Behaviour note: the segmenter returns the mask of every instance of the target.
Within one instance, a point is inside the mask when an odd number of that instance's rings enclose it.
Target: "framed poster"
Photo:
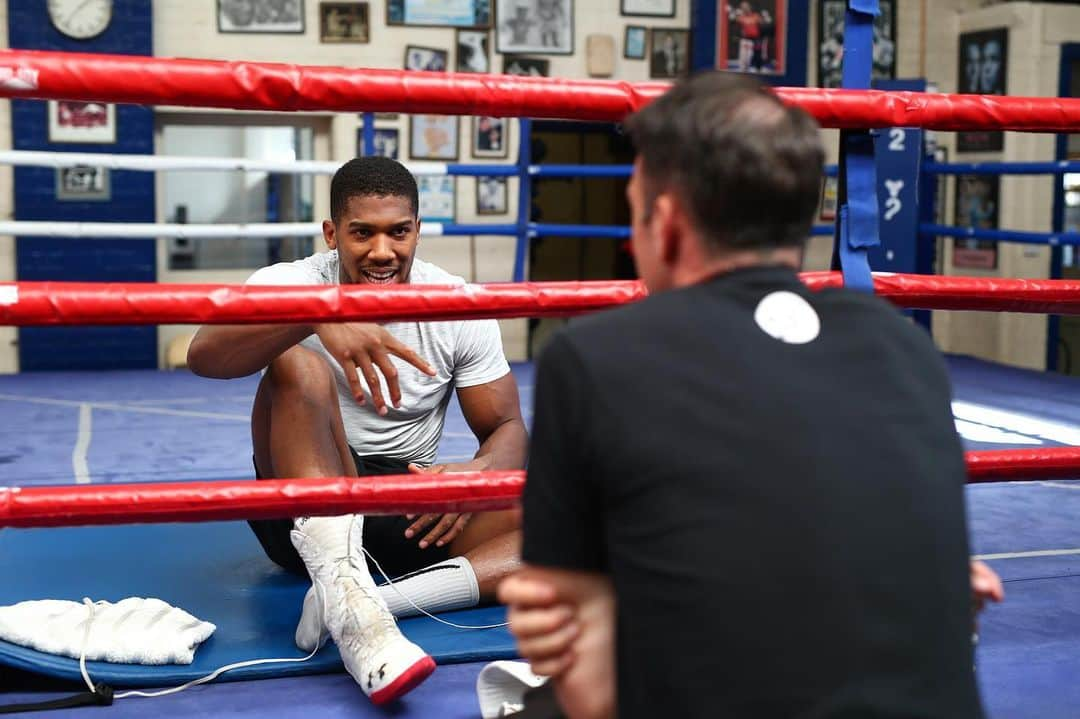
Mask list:
[[[419,194],[419,214],[422,222],[454,223],[455,219],[456,196],[455,191],[455,177],[422,175],[416,177]]]
[[[400,143],[398,128],[378,128],[374,130],[373,142],[375,155],[398,160]],[[363,133],[363,127],[357,130],[357,142],[356,157],[364,156]]]
[[[506,158],[508,154],[508,123],[507,118],[480,116],[472,118],[472,157],[477,158]]]
[[[624,16],[640,16],[673,18],[676,13],[676,0],[620,0],[620,14]]]
[[[477,28],[487,28],[491,26],[492,18],[492,0],[387,0],[386,11],[386,21],[388,25]]]
[[[320,24],[320,43],[368,43],[370,36],[369,7],[368,2],[321,2],[319,6]]]
[[[410,157],[416,159],[439,160],[457,160],[459,155],[458,140],[458,116],[414,115],[409,117]]]
[[[689,70],[690,50],[689,46],[690,34],[688,30],[664,28],[652,28],[651,33],[650,62],[650,78],[659,79],[673,79],[687,76]]]
[[[834,176],[825,176],[822,181],[821,199],[819,213],[819,220],[823,222],[830,222],[835,221],[838,201],[838,178]]]
[[[836,88],[841,86],[842,76],[842,66],[847,0],[819,0],[818,13],[818,59],[817,66],[818,86],[826,88]],[[897,20],[896,16],[897,0],[879,0],[880,13],[875,20],[873,28],[872,71],[872,80],[894,79],[896,75],[896,34]]]
[[[218,30],[221,33],[304,33],[304,0],[217,0]]]
[[[405,70],[443,72],[448,69],[448,50],[442,49],[407,45],[405,51],[404,66]]]
[[[456,45],[455,68],[456,72],[491,73],[492,69],[490,58],[489,41],[489,33],[485,30],[467,30],[457,29],[456,34]]]
[[[508,210],[507,202],[508,192],[507,176],[478,176],[476,180],[476,215],[484,215],[505,214]]]
[[[108,169],[103,167],[77,165],[79,166],[57,168],[57,175],[56,194],[57,200],[68,201],[106,201],[111,199],[111,188]]]
[[[958,91],[963,94],[1006,95],[1007,62],[1008,54],[1008,28],[988,30],[961,34],[959,38],[958,79]],[[956,132],[957,152],[990,152],[1004,150],[1004,133],[1000,131],[979,131]]]
[[[496,51],[502,53],[565,54],[572,54],[574,50],[574,0],[497,0]]]
[[[545,77],[549,76],[550,61],[545,59],[523,57],[506,55],[503,61],[503,73],[511,75],[541,77]]]
[[[626,26],[624,38],[624,59],[645,59],[646,55],[647,41],[647,28],[643,26]]]
[[[982,229],[997,229],[998,221],[1000,177],[981,175],[958,175],[956,181],[955,226]],[[953,265],[958,268],[977,269],[995,269],[997,265],[997,243],[993,241],[970,239],[955,239],[953,247]]]
[[[775,75],[784,75],[786,71],[785,58],[787,19],[787,0],[757,0],[753,2],[745,1],[739,2],[719,2],[717,17],[717,50],[716,67],[724,70]]]
[[[116,142],[115,105],[97,102],[50,100],[48,104],[48,142],[53,143],[96,143],[107,144]]]

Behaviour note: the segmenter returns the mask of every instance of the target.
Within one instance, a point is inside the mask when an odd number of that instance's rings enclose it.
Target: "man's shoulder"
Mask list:
[[[409,280],[410,284],[455,285],[463,285],[467,282],[463,277],[455,275],[432,263],[423,260],[418,257],[414,257]]]
[[[338,259],[336,250],[323,253],[317,253],[301,259],[289,262],[281,262],[259,269],[248,279],[247,284],[258,285],[305,285],[336,284],[338,280]]]

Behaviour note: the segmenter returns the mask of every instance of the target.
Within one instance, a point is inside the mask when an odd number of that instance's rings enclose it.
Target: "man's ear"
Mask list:
[[[322,230],[325,243],[330,250],[334,250],[337,249],[337,243],[335,231],[335,227],[332,221],[328,220],[324,220],[322,223]]]
[[[658,243],[657,254],[660,260],[667,265],[673,264],[679,254],[682,228],[679,214],[680,208],[675,199],[669,193],[665,192],[657,196],[654,201],[651,220],[653,227],[653,235]]]
[[[420,242],[421,222],[419,216],[417,216],[416,222],[417,242]]]

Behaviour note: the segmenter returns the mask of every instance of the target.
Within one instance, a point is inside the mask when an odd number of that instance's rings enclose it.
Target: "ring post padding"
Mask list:
[[[878,222],[877,187],[873,135],[867,130],[843,130],[840,140],[839,210],[837,214],[837,258],[847,288],[872,293],[874,286],[869,265],[868,250],[880,245]],[[866,89],[870,87],[872,72],[873,22],[879,11],[877,0],[849,0],[845,18],[844,56],[842,70],[842,86],[848,89]]]

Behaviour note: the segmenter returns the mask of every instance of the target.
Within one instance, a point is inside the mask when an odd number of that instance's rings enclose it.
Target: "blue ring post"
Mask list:
[[[530,166],[531,162],[531,118],[522,118],[519,123],[520,133],[518,148],[518,157],[516,165],[519,181],[517,227],[517,233],[513,277],[513,282],[523,282],[525,278],[525,266],[530,240],[529,234],[530,230],[529,226],[532,206]]]
[[[874,289],[867,253],[869,249],[880,245],[877,198],[877,186],[873,134],[868,131],[842,130],[841,135],[837,220],[834,247],[834,268],[842,269],[845,287],[871,293]],[[849,0],[845,18],[844,61],[842,71],[842,87],[852,89],[870,89],[872,71],[873,22],[879,11],[877,0]]]
[[[371,156],[375,154],[375,147],[374,143],[375,131],[374,123],[375,121],[375,115],[371,112],[365,112],[363,116],[362,139],[364,156]]]

